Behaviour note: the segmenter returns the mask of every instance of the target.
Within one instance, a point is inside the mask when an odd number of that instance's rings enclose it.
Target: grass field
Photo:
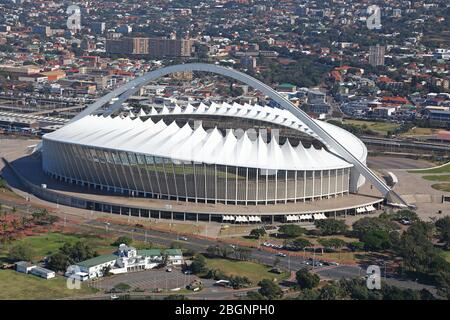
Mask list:
[[[431,185],[432,188],[438,190],[448,192],[450,192],[450,183],[439,183]]]
[[[401,134],[401,136],[423,136],[437,134],[435,133],[439,130],[431,128],[414,127],[406,132]]]
[[[450,175],[427,175],[423,176],[423,179],[431,181],[437,181],[446,182],[450,182]]]
[[[450,251],[444,251],[442,255],[443,255],[443,256],[446,260],[446,261],[450,263]]]
[[[43,279],[33,275],[20,273],[13,270],[0,270],[0,281],[1,285],[0,296],[0,300],[12,299],[17,300],[28,300],[51,299],[56,299],[93,294],[97,291],[97,290],[84,285],[78,291],[77,289],[71,290],[67,288],[65,278],[58,276],[52,279]]]
[[[230,236],[235,235],[248,234],[251,230],[257,228],[254,226],[248,226],[242,225],[244,226],[236,225],[228,225],[228,227],[226,228],[222,228],[220,231],[219,235],[222,236]]]
[[[391,131],[399,127],[400,125],[395,123],[385,122],[376,122],[372,121],[356,120],[346,119],[342,121],[344,124],[348,124],[360,127],[366,127],[366,128],[381,134],[386,135],[388,131]]]
[[[271,273],[268,271],[272,268],[263,265],[251,262],[245,261],[241,261],[225,259],[207,259],[207,267],[211,269],[215,269],[220,270],[227,275],[234,275],[245,276],[249,278],[253,285],[255,285],[263,279],[276,279],[280,280],[289,277],[288,273],[278,274]]]
[[[438,168],[419,169],[414,170],[410,170],[407,172],[413,173],[432,174],[446,173],[450,173],[450,162]]]
[[[32,248],[33,248],[36,253],[35,260],[39,260],[53,253],[57,252],[59,248],[63,246],[63,244],[67,242],[72,244],[78,241],[82,241],[88,244],[100,254],[107,253],[111,253],[115,248],[109,244],[114,241],[110,239],[100,238],[96,236],[58,233],[46,233],[40,235],[27,237],[19,240],[14,241],[6,246],[2,247],[0,250],[0,262],[5,259],[10,248],[16,244],[23,243]]]

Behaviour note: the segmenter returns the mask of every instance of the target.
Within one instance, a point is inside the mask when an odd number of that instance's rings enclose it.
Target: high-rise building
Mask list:
[[[133,39],[131,38],[123,38],[121,39],[108,39],[106,42],[106,49],[107,53],[112,54],[122,54],[126,55],[133,54]]]
[[[192,47],[192,41],[183,39],[173,39],[153,38],[149,38],[149,55],[156,58],[167,57],[188,57],[191,55]]]
[[[91,28],[92,32],[96,33],[97,34],[103,34],[105,32],[106,26],[105,22],[94,22],[91,24]]]
[[[39,35],[46,37],[47,37],[51,36],[51,32],[52,32],[50,27],[48,26],[35,26],[32,28],[32,32]]]
[[[144,55],[150,54],[149,53],[149,39],[147,38],[132,38],[133,40],[133,54]]]
[[[191,55],[192,47],[192,41],[183,39],[163,39],[157,38],[128,37],[116,40],[107,40],[106,45],[107,53],[112,54],[141,55],[148,55],[153,58],[174,57],[188,57]]]
[[[377,66],[384,65],[385,63],[385,47],[383,46],[377,45],[375,46],[371,46],[369,50],[369,64],[371,64],[373,66]]]

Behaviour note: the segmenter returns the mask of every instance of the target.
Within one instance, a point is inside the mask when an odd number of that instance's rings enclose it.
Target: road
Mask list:
[[[418,160],[406,158],[381,156],[373,157],[368,156],[367,163],[369,167],[377,169],[415,169],[426,168],[434,166],[434,164],[430,162],[423,160]]]

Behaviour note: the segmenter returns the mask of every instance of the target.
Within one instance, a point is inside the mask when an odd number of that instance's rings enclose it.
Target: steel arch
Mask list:
[[[104,115],[108,115],[119,109],[126,100],[139,91],[141,87],[152,81],[169,74],[178,72],[195,71],[200,71],[213,73],[228,77],[244,83],[261,92],[279,104],[284,109],[288,110],[312,130],[323,143],[347,161],[352,164],[356,170],[373,184],[381,193],[386,199],[392,203],[403,205],[408,205],[401,197],[392,190],[362,162],[350,152],[338,141],[334,138],[303,111],[297,108],[288,100],[269,86],[258,80],[246,74],[227,67],[212,64],[198,63],[192,63],[167,66],[153,71],[133,80],[102,97],[71,120],[75,121],[94,112],[103,106],[108,103],[113,102]]]

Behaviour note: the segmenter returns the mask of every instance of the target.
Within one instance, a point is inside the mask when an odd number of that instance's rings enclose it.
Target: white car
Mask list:
[[[276,255],[280,257],[286,257],[288,256],[284,253],[280,252],[279,251]]]

